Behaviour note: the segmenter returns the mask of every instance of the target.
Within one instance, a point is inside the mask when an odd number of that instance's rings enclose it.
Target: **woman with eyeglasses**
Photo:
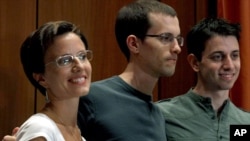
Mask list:
[[[45,141],[65,141],[63,140],[72,141],[85,141],[77,125],[77,117],[78,105],[80,96],[88,95],[90,85],[92,68],[89,60],[92,60],[92,52],[88,49],[88,45],[85,37],[75,25],[66,21],[57,21],[55,22],[48,22],[32,33],[23,43],[20,50],[21,60],[25,74],[36,89],[37,89],[45,96],[46,102],[42,110],[32,116],[26,121],[22,125],[16,135],[18,141],[26,141],[30,140]]]

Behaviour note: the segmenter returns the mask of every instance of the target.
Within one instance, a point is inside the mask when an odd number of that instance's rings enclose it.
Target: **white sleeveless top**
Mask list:
[[[22,124],[16,135],[17,138],[15,139],[18,141],[26,141],[39,137],[43,137],[48,141],[65,141],[65,140],[59,129],[54,121],[50,119],[47,115],[40,113],[38,113],[31,116],[31,117]],[[83,138],[82,136],[82,141],[87,141]]]

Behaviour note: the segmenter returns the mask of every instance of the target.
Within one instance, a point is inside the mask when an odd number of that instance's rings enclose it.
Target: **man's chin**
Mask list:
[[[170,77],[174,75],[175,71],[175,69],[171,69],[171,70],[166,71],[163,76],[168,77]]]

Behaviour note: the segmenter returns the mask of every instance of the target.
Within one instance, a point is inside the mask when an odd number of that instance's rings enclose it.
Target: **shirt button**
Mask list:
[[[214,120],[217,118],[214,116],[212,116],[211,119]]]

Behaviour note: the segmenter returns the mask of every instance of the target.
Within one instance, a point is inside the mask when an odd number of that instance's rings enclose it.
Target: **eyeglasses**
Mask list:
[[[82,62],[84,62],[86,59],[90,61],[91,59],[92,61],[93,55],[93,54],[91,50],[85,50],[87,51],[82,51],[75,55],[66,55],[60,56],[53,61],[50,62],[45,65],[46,66],[52,63],[56,63],[58,67],[66,67],[72,65],[73,62],[76,57]]]
[[[184,42],[184,38],[180,36],[174,37],[174,35],[170,33],[161,33],[163,34],[155,35],[148,35],[150,34],[144,35],[150,37],[155,37],[159,39],[163,44],[172,43],[174,40],[175,37],[177,41],[179,46],[183,46]]]

